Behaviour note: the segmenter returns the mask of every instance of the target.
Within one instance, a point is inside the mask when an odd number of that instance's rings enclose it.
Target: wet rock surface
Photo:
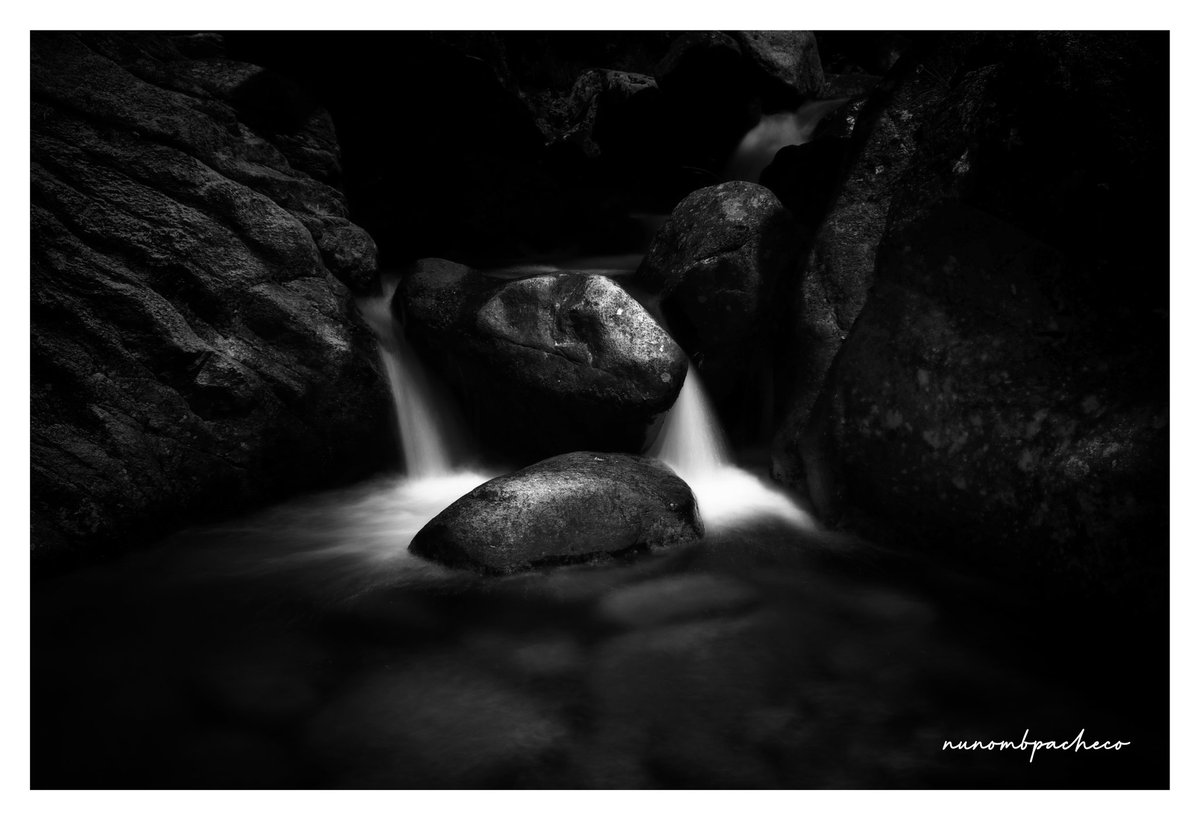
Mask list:
[[[789,318],[781,323],[780,347],[787,353],[778,359],[777,382],[781,396],[787,397],[775,448],[777,475],[799,487],[805,481],[795,442],[802,433],[832,362],[866,301],[875,279],[876,253],[884,233],[898,180],[910,163],[920,129],[935,102],[944,98],[945,91],[934,78],[951,69],[941,66],[932,71],[901,63],[871,100],[830,116],[831,120],[843,117],[840,130],[802,146],[783,148],[763,174],[763,180],[796,215],[808,238],[795,284],[780,296],[788,304]]]
[[[376,370],[370,335],[355,315],[349,291],[374,273],[374,243],[349,218],[344,196],[334,187],[339,167],[338,148],[328,116],[291,87],[255,67],[216,56],[189,58],[190,38],[93,33],[35,35],[32,44],[32,396],[33,547],[35,560],[67,560],[85,553],[138,544],[176,525],[291,491],[332,483],[377,467],[369,445],[386,428],[387,394]],[[283,89],[294,91],[277,110],[259,104]]]
[[[783,277],[790,273],[795,262],[796,228],[790,214],[767,188],[747,182],[729,182],[695,191],[676,207],[657,234],[635,277],[636,283],[661,299],[661,307],[674,336],[696,362],[710,391],[719,399],[753,383],[755,361],[761,359],[773,297]]]
[[[782,103],[797,102],[813,95],[825,87],[825,79],[815,35],[808,31],[739,31],[732,34],[742,52],[767,79],[768,99]]]
[[[656,417],[671,406],[686,376],[686,359],[676,343],[645,309],[615,282],[602,276],[544,275],[513,281],[496,280],[446,260],[422,260],[404,281],[394,303],[411,340],[459,392],[488,445],[526,460],[578,449],[641,451]]]
[[[1126,605],[1163,605],[1156,588],[1166,580],[1168,419],[1164,387],[1146,361],[1153,353],[1091,338],[1065,320],[1040,282],[1051,278],[1062,257],[1027,235],[964,204],[940,208],[904,233],[901,246],[880,257],[887,278],[877,285],[827,380],[803,444],[809,491],[827,521],[854,514],[849,507],[868,510],[921,539],[1015,573],[1046,576]]]
[[[639,549],[663,548],[699,538],[705,531],[690,488],[668,468],[653,459],[614,453],[580,452],[557,456],[481,485],[449,506],[414,536],[410,549],[417,555],[449,565],[506,573],[529,567],[604,556]]]
[[[1130,606],[1162,606],[1166,565],[1167,410],[1165,264],[1165,120],[1157,97],[1133,93],[1142,71],[1166,70],[1151,55],[1134,70],[1125,55],[1144,54],[1151,41],[1138,37],[1059,34],[1029,39],[979,35],[946,39],[914,68],[908,87],[930,86],[909,125],[904,149],[888,153],[900,162],[880,175],[890,196],[885,223],[876,199],[855,195],[852,205],[876,209],[874,217],[851,225],[873,225],[874,246],[849,244],[858,278],[809,265],[800,294],[806,301],[824,281],[852,291],[853,300],[831,299],[833,307],[862,305],[852,330],[843,322],[813,323],[811,336],[830,340],[812,347],[812,362],[837,360],[823,381],[802,383],[776,449],[779,473],[807,486],[827,520],[888,521],[922,543],[1029,578],[1065,585]],[[1105,104],[1090,107],[1077,98],[1079,75],[1106,77],[1096,88]],[[821,230],[827,233],[844,212],[839,202]],[[932,69],[934,59],[954,67],[949,73]],[[1132,272],[1146,287],[1128,288]],[[850,285],[874,279],[873,291]],[[1134,214],[1133,202],[1156,203]],[[806,422],[803,405],[817,400]],[[1119,206],[1107,197],[1123,191]]]

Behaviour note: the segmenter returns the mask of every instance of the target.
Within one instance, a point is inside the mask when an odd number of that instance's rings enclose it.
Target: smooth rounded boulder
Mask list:
[[[771,191],[760,185],[739,181],[708,187],[692,193],[677,206],[658,233],[636,275],[637,283],[662,299],[663,312],[674,335],[697,364],[711,393],[718,399],[744,387],[749,363],[761,350],[763,335],[777,283],[796,262],[795,221]]]
[[[515,280],[497,279],[445,260],[421,260],[406,278],[393,304],[405,327],[407,336],[459,394],[486,448],[528,460],[580,449],[641,451],[654,423],[675,401],[687,371],[686,357],[672,338],[638,302],[610,278],[594,275],[550,274]]]
[[[810,31],[740,31],[733,34],[735,40],[756,71],[764,76],[768,88],[780,102],[794,101],[821,91],[826,83],[815,35]]]
[[[479,486],[449,506],[416,534],[409,548],[415,555],[451,566],[490,572],[509,573],[536,566],[574,562],[640,548],[661,548],[701,538],[705,530],[692,492],[686,483],[657,460],[628,454],[577,452],[551,458]]]

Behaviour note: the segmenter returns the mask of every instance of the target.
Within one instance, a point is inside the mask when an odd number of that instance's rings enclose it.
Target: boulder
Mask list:
[[[815,36],[811,31],[740,31],[732,33],[742,52],[761,76],[765,97],[785,106],[793,105],[820,92],[825,86],[825,78]]]
[[[670,94],[697,94],[703,87],[724,88],[728,84],[738,81],[743,71],[742,62],[742,50],[735,39],[726,34],[711,31],[686,33],[673,40],[668,51],[657,65],[655,74],[660,86]]]
[[[752,361],[759,353],[776,286],[795,262],[795,226],[790,214],[767,188],[748,182],[730,182],[698,190],[683,200],[656,235],[635,277],[639,285],[661,298],[663,311],[673,334],[697,364],[711,393],[719,400],[743,386]]]
[[[409,338],[460,395],[486,446],[510,457],[533,459],[580,448],[641,452],[657,417],[672,406],[686,376],[687,362],[681,349],[646,310],[613,280],[595,275],[542,275],[513,281],[499,280],[445,260],[421,260],[405,279],[393,303]]]
[[[1130,347],[1089,334],[1081,319],[1061,312],[1052,286],[1064,263],[1059,253],[1012,226],[965,204],[949,204],[933,210],[896,237],[897,245],[881,250],[880,279],[831,370],[800,447],[812,499],[824,521],[843,521],[947,552],[957,559],[1056,587],[1141,607],[1160,595],[1167,568],[1167,463],[1166,344]]]
[[[784,206],[796,216],[798,222],[811,230],[822,222],[830,199],[841,185],[851,145],[849,138],[827,138],[780,148],[769,165],[763,169],[760,179],[761,184],[773,192]]]
[[[845,520],[1052,586],[1136,606],[1161,603],[1166,569],[1167,476],[1166,109],[1151,88],[1166,82],[1165,38],[1140,35],[1057,33],[1024,38],[1011,35],[953,35],[929,56],[943,55],[950,66],[919,71],[935,88],[911,119],[921,122],[888,185],[890,206],[873,255],[873,287],[825,379],[808,423],[787,426],[777,441],[776,463],[801,468],[822,517]]]
[[[875,278],[875,255],[888,220],[890,204],[899,180],[911,161],[921,126],[947,92],[934,78],[949,70],[934,55],[921,62],[901,64],[867,106],[856,104],[844,114],[852,120],[848,131],[801,146],[782,149],[763,174],[763,180],[796,215],[809,239],[793,287],[779,295],[791,316],[782,324],[775,378],[783,416],[773,448],[773,471],[777,478],[803,488],[805,472],[799,458],[799,441],[833,360],[866,301]]]
[[[416,555],[448,565],[509,574],[532,566],[569,562],[641,548],[665,547],[703,537],[703,527],[693,494],[687,484],[657,460],[624,454],[579,452],[553,457],[477,487],[438,515],[415,536],[409,548]]]
[[[551,91],[541,92],[546,99],[534,110],[541,112],[538,122],[549,142],[566,141],[577,144],[587,157],[599,156],[601,142],[615,143],[615,150],[628,152],[634,149],[628,144],[633,138],[631,131],[649,131],[645,123],[638,123],[636,115],[644,108],[639,97],[658,98],[657,86],[653,77],[643,74],[603,69],[589,69],[580,74],[564,98],[560,98]],[[652,138],[653,134],[641,133],[643,139]]]
[[[189,58],[167,36],[38,33],[32,39],[31,220],[31,411],[32,545],[36,562],[135,545],[185,523],[298,490],[327,485],[378,466],[378,441],[387,431],[388,394],[378,373],[373,340],[357,316],[348,286],[362,287],[374,272],[374,243],[349,220],[343,193],[323,181],[338,164],[337,146],[322,114],[247,122],[236,97],[262,70],[217,56]]]

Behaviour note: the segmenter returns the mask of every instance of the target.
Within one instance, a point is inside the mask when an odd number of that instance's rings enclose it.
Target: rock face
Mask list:
[[[762,176],[793,212],[810,236],[795,287],[781,296],[789,301],[791,320],[784,325],[776,382],[788,402],[777,439],[775,473],[785,480],[803,487],[803,467],[798,458],[798,443],[831,364],[864,305],[875,279],[875,258],[898,181],[910,163],[919,129],[946,92],[934,78],[951,69],[939,65],[933,72],[902,64],[870,105],[853,113],[853,127],[845,137],[824,139],[781,150]]]
[[[638,283],[662,299],[662,308],[673,333],[699,366],[709,390],[719,399],[745,386],[749,360],[757,358],[777,281],[795,264],[795,226],[788,212],[767,188],[747,182],[731,182],[699,190],[683,200],[658,232],[636,276]]]
[[[704,529],[690,487],[681,479],[654,459],[623,454],[576,452],[551,458],[509,475],[486,482],[444,510],[414,537],[410,549],[414,554],[446,564],[507,573],[540,564],[566,562],[590,556],[621,552],[636,547],[661,547],[700,538]]]
[[[803,465],[813,499],[826,520],[855,520],[974,561],[1122,603],[1153,604],[1166,573],[1167,472],[1166,195],[1165,107],[1146,89],[1165,83],[1166,69],[1151,40],[1136,36],[1062,34],[1028,40],[1000,35],[953,41],[958,69],[940,78],[901,168],[889,183],[891,205],[874,256],[875,285],[840,350],[802,435],[784,431],[776,457]],[[1098,100],[1077,99],[1096,79]]]
[[[563,97],[582,69],[557,67],[538,35],[461,33],[391,32],[232,33],[228,38],[252,58],[299,80],[330,106],[346,156],[345,189],[355,208],[355,217],[379,243],[382,265],[398,269],[421,257],[446,257],[481,266],[548,253],[567,254],[608,240],[611,233],[623,231],[628,209],[597,194],[587,156],[567,150],[565,159],[547,147],[548,132],[565,125],[572,115]],[[556,70],[571,72],[544,101],[533,82]]]
[[[194,38],[99,34],[35,34],[32,40],[32,146],[31,415],[33,550],[38,560],[132,544],[183,523],[288,491],[327,484],[376,465],[369,454],[386,428],[387,396],[375,368],[370,336],[356,317],[347,286],[362,287],[374,272],[374,244],[350,221],[343,196],[326,182],[338,175],[337,145],[327,115],[294,99],[280,111],[256,105],[260,95],[283,86],[254,67],[213,56],[190,58],[185,52],[210,49],[212,43]]]
[[[786,101],[789,91],[797,102],[822,90],[825,85],[825,78],[815,36],[811,31],[741,31],[733,34],[742,51],[762,74],[777,86],[774,95]]]
[[[602,69],[590,69],[579,75],[565,99],[556,106],[545,104],[543,117],[539,117],[539,125],[549,141],[565,141],[577,145],[585,156],[592,158],[598,157],[605,142],[616,153],[634,151],[635,136],[644,139],[652,137],[644,132],[649,124],[638,121],[645,108],[643,101],[658,97],[655,78],[642,74]]]
[[[662,327],[616,283],[602,276],[544,275],[516,281],[497,280],[444,260],[422,260],[404,281],[393,305],[412,341],[459,392],[487,445],[511,456],[533,459],[580,448],[641,451],[655,418],[673,405],[688,368],[684,354]]]
[[[1141,602],[1149,588],[1166,576],[1168,434],[1165,383],[1147,362],[1151,352],[1080,335],[1081,327],[1060,315],[1043,283],[1062,262],[1055,252],[1008,225],[967,206],[945,206],[897,238],[902,248],[881,258],[881,280],[841,351],[806,432],[802,451],[811,496],[827,521],[860,513],[1005,570],[1052,577],[1084,591]]]

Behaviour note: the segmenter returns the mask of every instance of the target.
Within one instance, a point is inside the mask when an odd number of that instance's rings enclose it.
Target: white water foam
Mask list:
[[[648,454],[663,461],[691,486],[707,531],[714,534],[750,521],[772,518],[806,529],[817,529],[811,516],[797,506],[787,494],[746,470],[735,466],[717,417],[706,394],[700,376],[690,361],[689,368],[679,395]]]

